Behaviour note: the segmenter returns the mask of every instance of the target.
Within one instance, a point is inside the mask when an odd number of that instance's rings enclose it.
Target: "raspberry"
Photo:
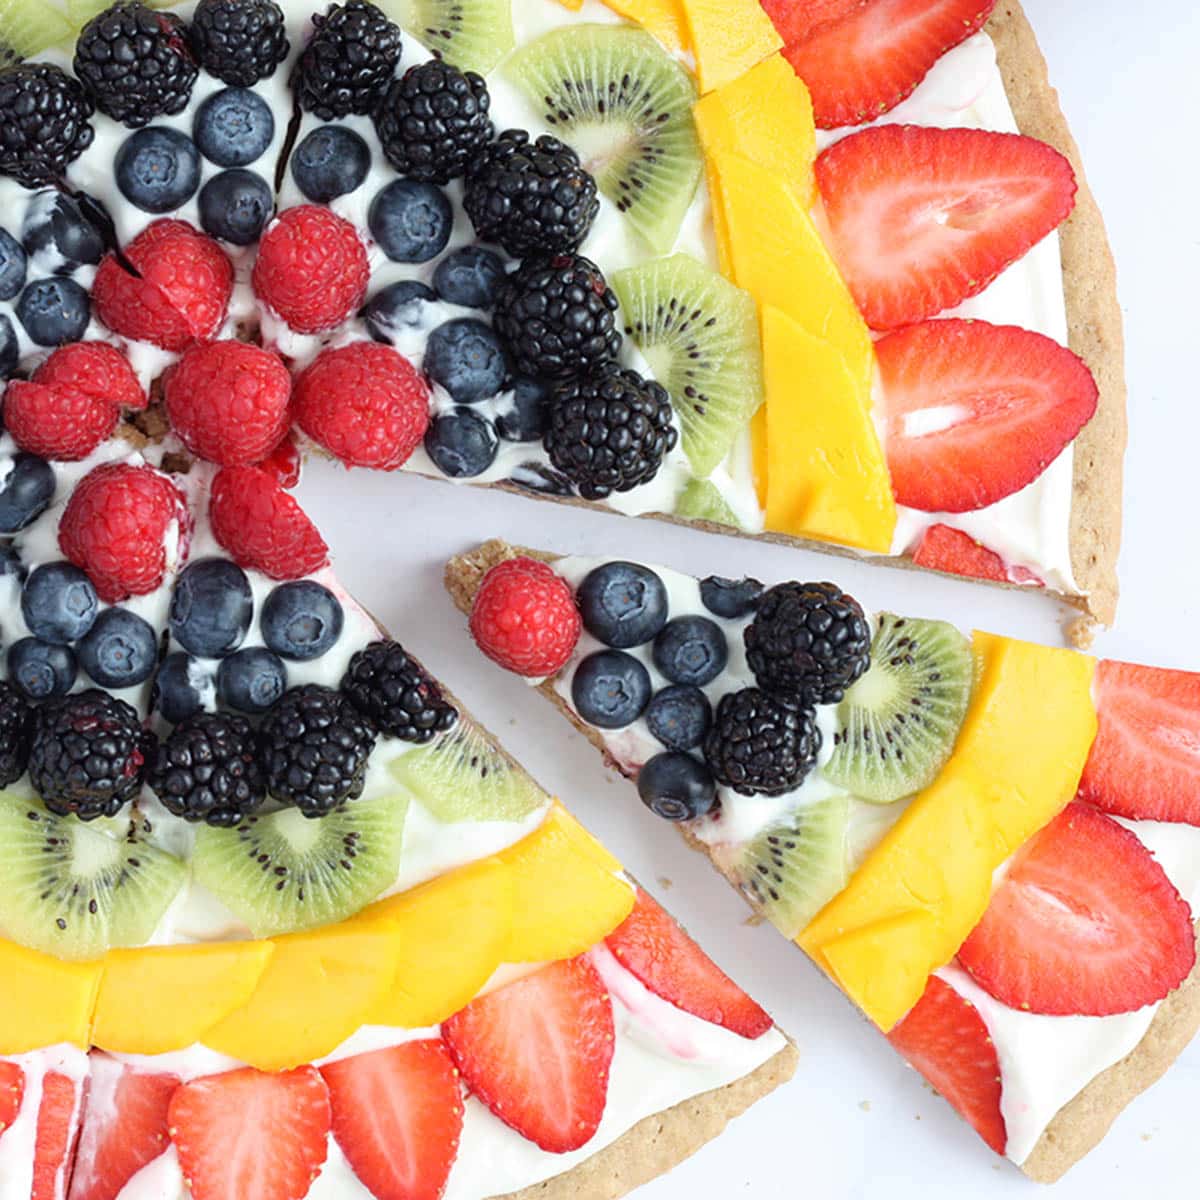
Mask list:
[[[262,460],[273,450],[289,427],[290,375],[277,355],[253,345],[235,341],[193,344],[166,376],[164,391],[165,406],[173,429],[193,454],[224,466],[245,466]]]
[[[126,357],[113,346],[103,342],[79,342],[65,345],[55,350],[34,373],[33,381],[50,387],[71,390],[96,399],[110,401],[119,409],[141,410],[147,406],[148,398]]]
[[[43,383],[14,380],[9,383],[4,395],[4,422],[6,428],[21,449],[48,460],[75,461],[83,459],[111,435],[118,421],[119,410],[113,403],[64,388],[47,386]]]
[[[366,251],[352,224],[328,210],[314,205],[303,205],[284,211],[262,237],[252,275],[254,293],[297,333],[311,334],[330,329],[356,311],[364,300],[369,279],[369,266]]]
[[[526,557],[519,557],[499,563],[487,573],[476,596],[469,621],[471,633],[483,653],[503,667],[525,677],[552,676],[566,664],[581,634],[581,621],[570,586],[546,564]]]
[[[318,531],[297,503],[267,471],[254,467],[227,467],[218,472],[213,482],[209,513],[213,533],[217,541],[240,566],[260,570],[272,578],[282,580],[299,578],[316,571],[328,563],[328,548]]]
[[[281,487],[288,489],[295,487],[299,481],[302,463],[301,456],[294,437],[290,430],[267,457],[258,465],[278,482]]]
[[[361,342],[325,351],[297,378],[295,390],[296,419],[302,430],[347,465],[393,470],[405,462],[422,439],[429,421],[429,391],[425,381],[409,361],[389,346],[370,342]]]
[[[184,498],[168,477],[149,467],[118,463],[95,467],[76,486],[64,510],[58,535],[60,549],[67,559],[87,573],[102,600],[113,605],[131,596],[153,592],[162,582],[167,566],[167,538],[171,523],[177,523],[179,532],[176,560],[183,561],[190,533],[190,519]]]

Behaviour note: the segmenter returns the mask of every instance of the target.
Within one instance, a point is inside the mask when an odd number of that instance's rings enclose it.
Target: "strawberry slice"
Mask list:
[[[771,20],[784,43],[789,45],[807,38],[824,27],[839,21],[867,5],[867,0],[761,0],[761,6]]]
[[[868,324],[877,331],[897,328],[938,314],[981,292],[1002,271],[1052,231],[1072,212],[1076,191],[1075,173],[1067,159],[1051,147],[1030,137],[965,128],[940,129],[903,125],[884,125],[852,134],[822,152],[815,165],[834,256]]]
[[[355,1174],[377,1200],[440,1200],[458,1150],[464,1111],[458,1074],[448,1051],[439,1039],[416,1041],[340,1060],[320,1068],[331,1096],[334,1136]]]
[[[1079,797],[1110,813],[1130,818],[1187,823],[1200,826],[1200,674],[1102,660],[1098,667],[1092,689],[1100,723],[1079,788]]]
[[[193,1200],[249,1200],[300,1200],[308,1193],[327,1156],[331,1117],[329,1092],[320,1073],[314,1067],[308,1066],[273,1075],[249,1067],[194,1080],[177,1089],[169,1106],[169,1129]]]
[[[758,1038],[773,1026],[773,1022],[766,1012],[709,959],[675,921],[651,897],[639,889],[635,905],[629,916],[606,940],[608,948],[624,967],[654,993],[682,1010],[748,1038]]]
[[[827,3],[796,6],[819,10],[807,30],[796,24],[798,41],[783,52],[812,93],[817,126],[825,129],[861,124],[891,110],[913,91],[940,57],[983,27],[995,4],[995,0],[875,0],[861,5]],[[843,10],[832,24],[820,21],[820,11]],[[792,40],[777,20],[776,24],[786,43]],[[763,3],[774,20],[771,5]]]
[[[24,1096],[25,1078],[23,1070],[16,1062],[0,1061],[0,1137],[13,1123],[19,1114]]]
[[[931,976],[921,1000],[888,1037],[892,1045],[973,1127],[995,1153],[1003,1155],[1008,1137],[1001,1109],[1001,1077],[997,1053],[986,1026],[975,1007],[938,976]]]
[[[580,1148],[594,1136],[604,1112],[615,1036],[611,999],[594,967],[583,958],[557,962],[474,1001],[444,1024],[442,1032],[467,1086],[498,1118],[547,1152],[563,1153]]]
[[[1196,957],[1191,911],[1154,857],[1133,833],[1094,808],[1074,802],[1020,850],[992,896],[986,914],[959,951],[960,962],[992,996],[1011,1007],[1040,1014],[1103,1016],[1132,1011],[1161,1000],[1188,976]]]
[[[31,1200],[65,1200],[69,1178],[69,1170],[79,1129],[81,1091],[75,1080],[66,1075],[51,1071],[44,1076],[35,1137]]]
[[[961,530],[939,523],[926,530],[911,560],[916,564],[926,568],[963,576],[987,580],[1044,586],[1044,582],[1027,568],[1017,565],[1009,567],[999,555]]]
[[[986,507],[1033,482],[1077,435],[1096,410],[1098,391],[1089,369],[1075,354],[1047,337],[1018,328],[956,319],[928,321],[888,335],[875,344],[886,411],[885,446],[895,497],[900,504],[931,512],[964,512]]]

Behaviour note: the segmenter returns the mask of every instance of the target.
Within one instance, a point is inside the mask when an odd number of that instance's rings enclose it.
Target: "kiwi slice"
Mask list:
[[[909,618],[886,613],[880,615],[868,670],[847,692],[838,709],[834,753],[823,771],[827,779],[869,802],[886,805],[921,790],[934,780],[950,756],[968,707],[974,678],[974,659],[969,642],[955,627],[944,622]]]
[[[0,793],[0,930],[12,940],[62,959],[85,960],[100,957],[108,948],[146,944],[187,875],[185,863],[140,839],[136,825],[130,818],[88,822],[51,814],[34,798],[7,791]]]
[[[763,372],[756,305],[749,295],[686,254],[681,253],[616,272],[611,281],[623,308],[626,333],[634,340],[649,363],[656,379],[667,388],[682,426],[682,444],[695,474],[704,479],[722,462],[763,399]]]
[[[741,528],[741,523],[718,490],[709,479],[692,480],[679,496],[674,509],[676,515],[694,520],[702,520],[735,528]]]
[[[436,740],[401,755],[390,764],[391,772],[435,818],[443,822],[476,821],[516,821],[546,805],[550,798],[524,771],[515,765],[471,722],[461,721]]]
[[[198,833],[193,858],[195,878],[247,924],[256,936],[268,936],[332,923],[353,915],[396,881],[409,798],[399,792],[349,803],[328,816],[310,820],[293,807],[249,817],[233,829],[202,827]]]
[[[648,32],[631,26],[580,24],[557,29],[524,46],[506,65],[505,71],[539,109],[546,123],[575,149],[605,195],[656,253],[671,251],[702,176],[702,157],[691,109],[698,96],[690,75]]]
[[[68,41],[73,37],[77,27],[62,10],[44,0],[0,0],[0,67],[8,66],[41,53],[51,47]]]
[[[515,41],[512,18],[512,0],[379,0],[380,7],[404,29],[410,32],[436,56],[459,68],[486,74],[514,47]]]

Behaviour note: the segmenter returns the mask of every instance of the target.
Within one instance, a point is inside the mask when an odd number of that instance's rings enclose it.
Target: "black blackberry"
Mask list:
[[[375,641],[353,655],[340,686],[342,692],[371,724],[382,733],[415,743],[425,743],[454,724],[459,716],[454,706],[444,699],[440,688],[397,642],[387,640]]]
[[[673,424],[670,397],[661,385],[610,362],[562,384],[552,396],[549,425],[542,441],[553,465],[573,481],[581,496],[593,500],[605,498],[614,491],[624,492],[655,477],[666,454],[675,446],[679,434]]]
[[[56,181],[70,164],[91,144],[95,133],[89,120],[94,110],[93,104],[78,81],[49,63],[24,63],[0,71],[0,174],[10,176],[27,188],[41,187]]]
[[[158,744],[147,767],[146,782],[168,811],[187,820],[222,827],[231,827],[262,804],[265,792],[262,770],[256,754],[257,738],[247,718],[223,712],[200,712],[178,723],[164,741]]]
[[[705,759],[715,780],[742,794],[780,795],[797,788],[815,765],[822,739],[813,709],[786,704],[757,688],[751,687],[723,695],[704,745]]]
[[[307,817],[320,817],[333,811],[347,801],[361,795],[368,758],[376,737],[366,720],[342,693],[321,685],[310,684],[289,691],[269,710],[260,727],[260,751],[268,793],[276,800],[295,805]]]
[[[187,104],[199,70],[189,45],[187,25],[173,13],[153,10],[134,0],[126,0],[104,10],[85,25],[75,45],[74,71],[102,112],[134,129],[143,126],[159,115],[180,113]]]
[[[519,374],[558,380],[575,375],[616,356],[622,346],[622,335],[617,327],[616,314],[619,302],[598,266],[583,256],[567,253],[548,258],[531,258],[506,278],[498,293],[494,325],[509,349]]]
[[[42,705],[34,711],[28,770],[32,785],[50,811],[60,816],[75,815],[84,820],[116,815],[137,793],[141,785],[146,750],[150,739],[132,706],[98,689],[88,689]]]
[[[0,787],[6,787],[17,780],[25,771],[28,763],[31,719],[31,709],[19,692],[6,682],[0,682]]]
[[[823,704],[840,702],[846,689],[865,673],[870,663],[871,631],[860,604],[833,584],[787,582],[768,589],[759,601],[755,618],[743,631],[748,662],[760,686],[778,696],[797,698],[805,704]]]
[[[366,114],[372,111],[392,78],[401,53],[401,30],[377,6],[365,0],[347,0],[346,4],[333,4],[324,15],[313,15],[314,31],[297,64],[294,83],[301,108],[327,121],[353,114]]]
[[[531,144],[528,132],[509,129],[491,144],[468,177],[463,204],[480,239],[499,243],[514,257],[573,251],[583,243],[599,210],[596,183],[582,166],[575,151],[555,138],[544,134]]]
[[[247,87],[270,76],[287,55],[289,46],[284,14],[275,0],[200,0],[192,18],[190,35],[193,51],[200,64],[211,74],[230,86]]]

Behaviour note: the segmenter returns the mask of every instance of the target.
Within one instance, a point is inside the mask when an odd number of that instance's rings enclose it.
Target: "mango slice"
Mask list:
[[[686,49],[687,37],[685,17],[679,0],[602,0],[609,9],[639,24],[651,34],[667,49],[676,54]],[[577,3],[569,3],[569,7],[577,8],[581,6],[582,0]]]
[[[919,1001],[931,973],[951,960],[987,908],[995,869],[1072,800],[1098,725],[1089,691],[1096,662],[1088,656],[977,633],[973,644],[979,667],[975,693],[953,755],[934,784],[921,793],[840,893],[796,939],[885,1033]]]
[[[12,1055],[55,1044],[70,1043],[85,1049],[89,1046],[91,1020],[102,969],[101,962],[67,962],[9,941],[0,942],[0,1054]]]
[[[682,0],[689,41],[693,49],[701,92],[705,93],[729,83],[782,47],[782,40],[757,0]]]

